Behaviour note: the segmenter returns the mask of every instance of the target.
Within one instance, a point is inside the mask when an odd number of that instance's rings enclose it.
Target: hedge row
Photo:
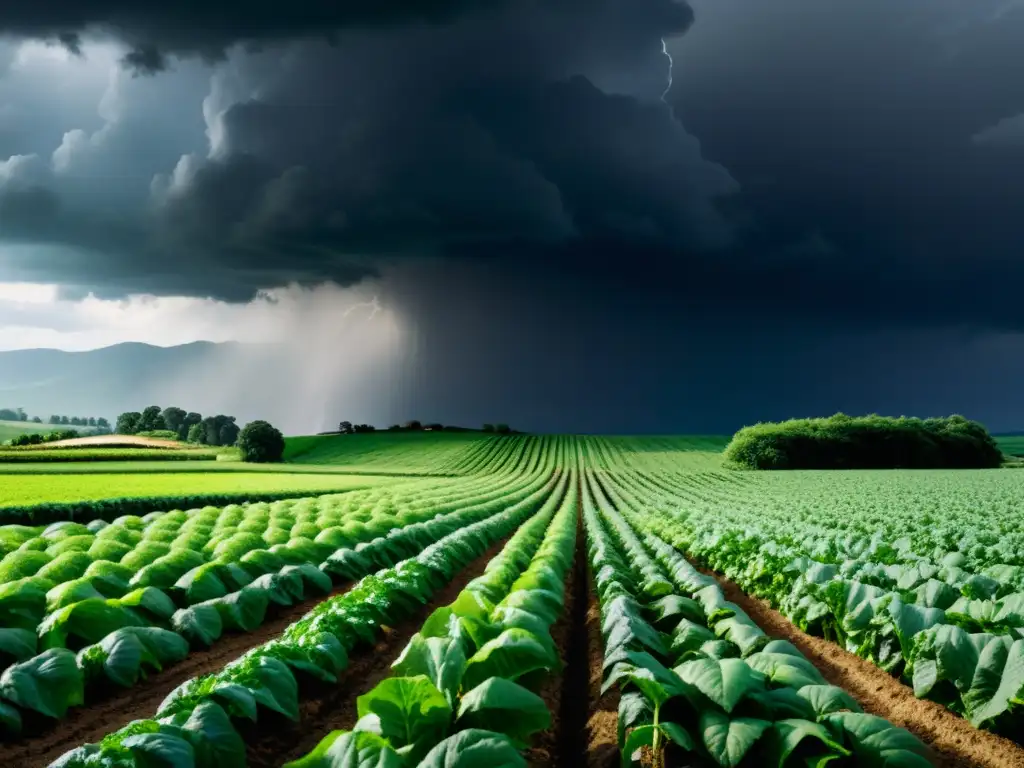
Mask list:
[[[735,466],[754,469],[844,469],[929,468],[983,468],[1000,466],[1003,456],[995,441],[981,424],[956,415],[945,418],[896,418],[877,416],[853,417],[837,414],[829,418],[797,419],[776,423],[762,423],[739,430],[725,449],[725,458]]]

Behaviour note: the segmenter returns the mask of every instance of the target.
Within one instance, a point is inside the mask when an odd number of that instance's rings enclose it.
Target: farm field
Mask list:
[[[352,483],[306,498],[130,515],[104,521],[0,527],[0,758],[13,765],[315,766],[448,766],[664,765],[669,766],[1024,766],[1024,722],[1024,473],[1013,470],[741,472],[722,468],[720,437],[495,436],[458,433],[334,436],[289,440],[289,458],[335,474],[248,471],[0,474],[0,497],[23,484],[95,483],[110,498],[132,496],[127,484],[167,482],[194,496],[222,478],[255,495],[261,482]],[[395,474],[344,475],[353,468]]]
[[[32,422],[12,421],[0,420],[0,443],[3,443],[22,434],[36,432],[47,431],[54,428],[49,425],[36,424]]]
[[[186,472],[47,474],[0,475],[0,508],[38,504],[87,501],[111,498],[128,498],[185,495],[261,493],[303,491],[324,493],[391,482],[388,476],[375,476],[274,473],[208,473]]]

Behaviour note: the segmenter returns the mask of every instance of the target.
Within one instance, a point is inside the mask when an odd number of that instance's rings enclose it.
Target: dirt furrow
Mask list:
[[[565,612],[552,628],[552,636],[564,666],[560,674],[550,676],[539,692],[552,714],[552,727],[536,736],[533,745],[524,755],[529,765],[535,768],[556,768],[572,764],[584,750],[583,734],[586,722],[587,685],[586,646],[587,571],[585,542],[582,517],[577,517],[577,537],[573,564],[567,576]]]
[[[412,616],[393,627],[384,629],[383,635],[373,648],[354,652],[349,659],[349,665],[334,685],[311,680],[300,692],[300,721],[296,723],[270,713],[261,713],[259,724],[244,723],[240,726],[247,745],[247,765],[251,768],[277,768],[308,753],[332,730],[351,730],[357,719],[356,700],[390,674],[391,664],[430,614],[437,608],[451,603],[468,582],[482,573],[486,565],[505,545],[504,539],[460,571],[450,583],[436,594],[434,600]]]
[[[321,602],[349,590],[351,583],[334,589],[329,596],[312,598],[290,607],[270,606],[267,620],[251,633],[228,632],[206,650],[192,651],[185,660],[139,682],[136,686],[102,697],[88,699],[85,706],[73,709],[63,721],[46,721],[46,731],[9,745],[0,745],[0,765],[17,765],[29,768],[47,765],[67,751],[83,744],[98,742],[106,735],[134,720],[153,717],[159,705],[170,692],[191,678],[218,670],[250,649],[271,640]]]
[[[619,699],[618,686],[613,686],[605,695],[601,694],[604,656],[600,607],[595,590],[591,583],[586,616],[588,676],[588,713],[586,727],[586,765],[590,768],[614,768],[619,762],[618,738],[617,734]]]
[[[822,674],[829,683],[843,688],[850,693],[866,712],[881,717],[912,732],[936,752],[936,764],[953,768],[1024,768],[1024,748],[1010,740],[976,728],[938,703],[916,698],[910,688],[878,667],[829,641],[803,632],[765,601],[747,595],[736,584],[719,574],[703,568],[699,570],[717,579],[727,599],[737,604],[769,635],[792,642]]]

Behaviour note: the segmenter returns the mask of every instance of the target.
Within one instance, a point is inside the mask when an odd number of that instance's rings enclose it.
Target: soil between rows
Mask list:
[[[829,641],[803,632],[765,601],[749,596],[734,583],[718,573],[701,568],[701,572],[716,578],[727,599],[738,605],[771,637],[788,640],[796,646],[830,683],[847,690],[866,712],[883,718],[910,731],[934,750],[934,763],[952,768],[1024,768],[1024,748],[1008,739],[973,727],[970,723],[936,702],[918,699],[910,688],[878,667]]]
[[[412,616],[391,628],[384,628],[383,635],[372,649],[353,652],[348,666],[335,684],[307,681],[300,690],[300,720],[296,723],[270,713],[262,714],[259,724],[242,723],[240,729],[247,746],[247,765],[251,768],[276,768],[305,755],[333,730],[350,730],[357,720],[356,699],[390,675],[391,664],[434,609],[452,603],[469,581],[482,574],[487,564],[507,542],[503,539],[459,572],[450,583],[436,594],[433,600]]]
[[[46,732],[8,745],[0,744],[0,765],[15,765],[31,768],[48,765],[69,750],[87,743],[97,743],[105,736],[134,720],[152,718],[162,701],[172,690],[193,677],[217,671],[250,649],[271,640],[321,602],[347,591],[351,583],[336,588],[327,597],[315,597],[290,607],[269,606],[267,621],[250,633],[227,632],[208,649],[192,651],[185,660],[143,680],[133,687],[102,698],[88,699],[85,706],[72,709],[64,720],[49,723]]]
[[[584,750],[582,741],[586,718],[587,669],[585,665],[586,636],[587,576],[585,540],[581,517],[577,516],[576,544],[573,563],[568,573],[565,588],[565,611],[552,628],[552,637],[564,666],[560,673],[551,675],[538,693],[545,702],[552,717],[552,727],[534,737],[533,746],[523,754],[531,768],[556,768],[577,764]]]
[[[618,686],[614,686],[602,695],[604,651],[601,630],[601,615],[599,602],[593,584],[589,584],[589,600],[586,615],[588,674],[588,714],[586,726],[586,765],[590,768],[613,768],[619,764],[620,758],[618,746],[618,719],[619,697]]]

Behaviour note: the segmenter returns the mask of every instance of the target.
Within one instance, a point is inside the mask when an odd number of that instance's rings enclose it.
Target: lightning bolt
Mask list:
[[[672,57],[667,48],[666,42],[664,38],[661,39],[662,49],[662,53],[668,60],[668,64],[667,85],[661,96],[661,100],[666,103],[666,97],[671,89],[673,82],[673,69],[674,63]]]
[[[370,301],[356,303],[347,308],[342,314],[343,318],[347,316],[354,311],[361,308],[368,308],[373,309],[367,318],[367,320],[371,319],[382,310],[378,297],[374,296]]]

